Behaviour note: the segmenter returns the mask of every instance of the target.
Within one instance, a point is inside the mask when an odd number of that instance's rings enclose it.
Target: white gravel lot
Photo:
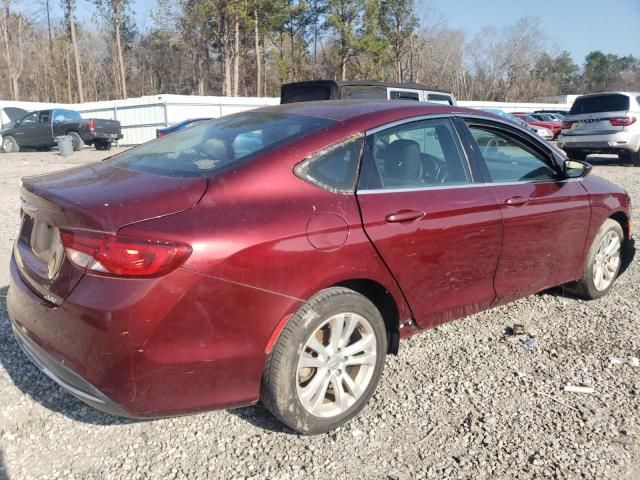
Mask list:
[[[16,184],[20,176],[44,173],[100,159],[108,153],[85,150],[65,159],[53,153],[0,154],[0,479],[157,479],[243,478],[370,479],[448,478],[489,479],[580,478],[636,480],[640,478],[640,367],[611,364],[610,357],[640,357],[640,268],[635,260],[605,299],[586,302],[564,296],[560,290],[544,293],[422,333],[402,343],[398,357],[390,356],[377,392],[365,411],[347,426],[327,435],[302,437],[285,430],[260,406],[151,421],[131,421],[99,413],[68,395],[30,364],[12,338],[5,305],[11,248],[18,228],[19,201]],[[640,203],[640,168],[621,165],[611,159],[592,159],[596,164],[594,172],[624,186]],[[529,348],[504,332],[515,324],[522,324],[536,344]],[[564,385],[593,385],[594,393],[584,394],[564,392]],[[634,225],[640,225],[640,208],[634,207]]]

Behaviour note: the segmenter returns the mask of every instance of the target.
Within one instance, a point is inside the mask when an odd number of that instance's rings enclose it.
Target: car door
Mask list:
[[[15,136],[16,140],[21,147],[33,147],[37,146],[37,139],[36,134],[37,132],[38,112],[33,112],[22,119],[17,127],[15,127]]]
[[[581,273],[586,234],[590,220],[590,203],[588,194],[580,179],[567,179],[556,164],[550,149],[531,135],[509,125],[482,119],[465,118],[465,122],[474,141],[474,150],[484,165],[488,188],[501,209],[504,222],[504,230],[501,252],[495,276],[495,287],[499,303],[505,302],[577,279]]]
[[[40,111],[38,115],[38,120],[34,128],[33,135],[33,146],[52,146],[53,142],[51,110]]]
[[[410,306],[415,319],[421,327],[429,327],[487,308],[494,300],[493,276],[498,259],[502,232],[502,218],[492,194],[474,182],[474,176],[450,118],[442,117],[408,121],[368,132],[357,195],[365,231],[398,283]]]

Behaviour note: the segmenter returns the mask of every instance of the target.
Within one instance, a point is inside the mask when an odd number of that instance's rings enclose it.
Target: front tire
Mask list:
[[[15,153],[20,151],[20,147],[16,140],[11,136],[4,136],[2,140],[3,150],[7,153]]]
[[[597,299],[607,294],[619,274],[622,263],[622,258],[621,254],[624,237],[621,225],[613,219],[607,219],[597,233],[587,255],[582,277],[570,289],[575,295],[588,300]]]
[[[297,432],[304,434],[316,434],[330,431],[346,423],[362,410],[374,392],[383,369],[387,346],[387,336],[383,318],[372,302],[362,295],[346,288],[333,287],[320,292],[307,301],[287,323],[267,360],[262,380],[261,399],[266,408],[279,420]]]

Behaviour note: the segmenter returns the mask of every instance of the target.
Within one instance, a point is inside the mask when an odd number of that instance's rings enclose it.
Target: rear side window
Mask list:
[[[415,92],[402,91],[396,90],[390,90],[390,99],[395,100],[402,100],[419,101],[419,93]]]
[[[53,119],[54,123],[60,122],[73,121],[78,121],[83,120],[81,116],[78,112],[69,110],[58,109],[53,111]]]
[[[610,94],[608,95],[601,95],[577,98],[571,108],[570,114],[583,114],[603,112],[625,111],[629,109],[629,97],[621,94]]]
[[[306,159],[295,167],[295,173],[298,177],[327,190],[340,193],[349,193],[354,192],[359,163],[365,138],[361,135],[357,135],[325,149]]]
[[[128,151],[107,161],[112,166],[172,177],[207,176],[239,165],[273,149],[335,123],[334,121],[322,118],[272,112],[250,111],[224,117],[181,130]]]
[[[472,180],[467,164],[450,121],[446,119],[432,119],[413,122],[390,128],[373,134],[361,177],[360,189],[364,190],[417,188],[467,184]]]
[[[429,93],[427,97],[427,101],[428,103],[432,103],[446,105],[453,105],[453,102],[450,96],[441,94],[433,94]]]

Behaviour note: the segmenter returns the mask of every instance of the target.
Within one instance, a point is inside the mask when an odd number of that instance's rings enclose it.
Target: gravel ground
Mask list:
[[[399,356],[389,358],[377,392],[366,410],[347,426],[327,435],[300,437],[282,428],[261,406],[152,421],[128,421],[97,412],[69,396],[28,362],[11,336],[5,304],[9,256],[17,229],[19,204],[16,183],[20,176],[47,172],[98,159],[105,152],[85,151],[64,160],[54,154],[0,154],[0,322],[0,477],[13,479],[242,478],[314,479],[335,478],[401,479],[418,478],[551,478],[640,479],[640,367],[611,364],[610,357],[640,357],[640,269],[636,260],[605,299],[585,302],[563,296],[561,291],[547,292],[422,333],[402,343]],[[635,199],[640,199],[640,169],[617,164],[613,159],[598,159],[594,172],[626,187]],[[517,323],[524,326],[525,334],[535,339],[533,346],[524,345],[519,337],[504,334]],[[565,384],[594,386],[594,393],[584,394],[564,392]],[[640,209],[634,208],[634,225],[640,225]]]

